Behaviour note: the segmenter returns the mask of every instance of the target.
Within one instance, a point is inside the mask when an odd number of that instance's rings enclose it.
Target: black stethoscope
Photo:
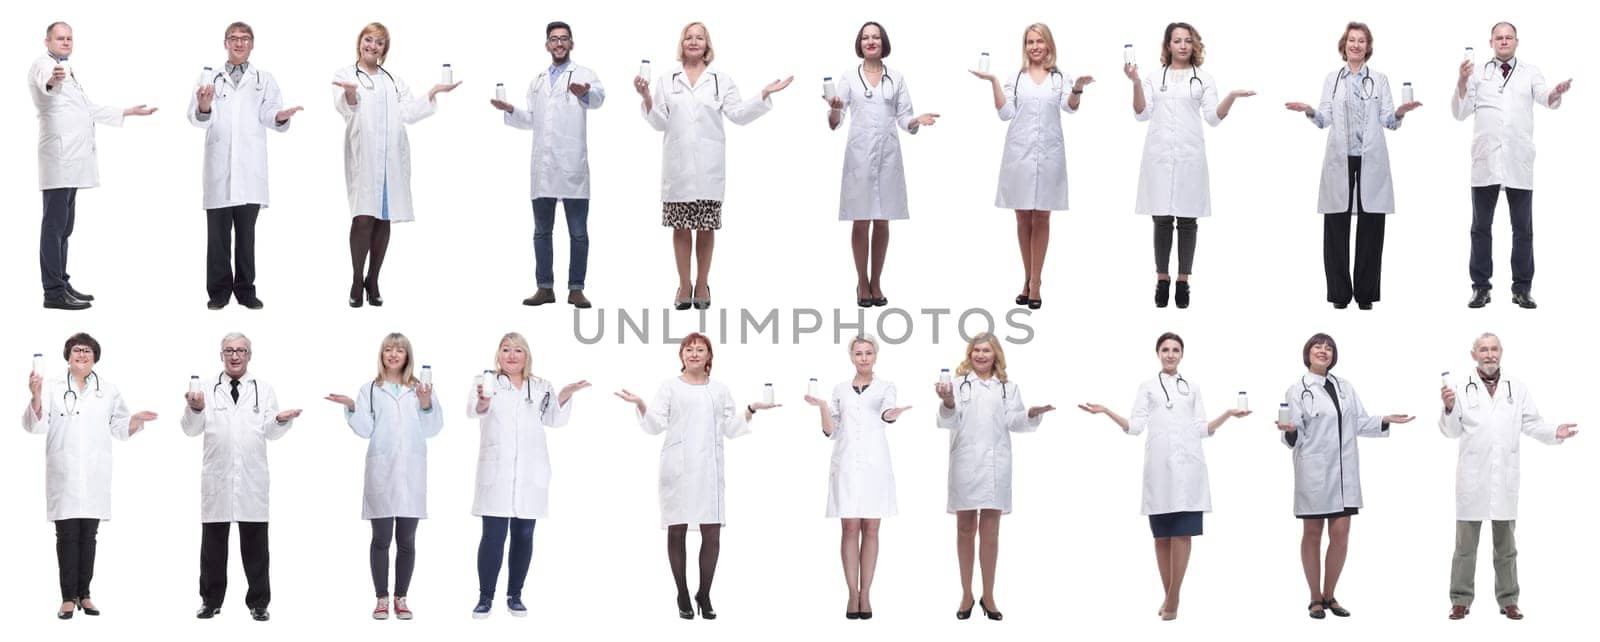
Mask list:
[[[1299,399],[1302,409],[1311,409],[1311,417],[1317,417],[1321,412],[1314,408],[1316,396],[1307,383],[1305,375],[1302,375],[1301,381],[1303,389]],[[1340,400],[1346,399],[1346,393],[1344,388],[1337,378],[1329,374],[1326,379],[1333,381]]]
[[[1376,84],[1368,71],[1360,80],[1360,88],[1355,96],[1363,101],[1372,99],[1375,95],[1376,91]],[[1340,87],[1351,74],[1348,67],[1343,67],[1340,71],[1332,92],[1331,99],[1336,99]]]
[[[1481,388],[1474,377],[1470,377],[1463,391],[1466,398],[1468,407],[1473,408],[1478,408],[1478,398],[1482,393]],[[1502,379],[1498,385],[1504,385],[1506,388],[1508,402],[1514,402],[1511,387],[1508,380]]]
[[[718,73],[707,71],[705,73],[711,74],[714,84],[714,100],[720,103],[720,78]],[[683,87],[677,84],[678,77],[684,75],[684,71],[674,72],[672,79],[673,83],[673,94],[681,94]]]
[[[873,98],[874,93],[872,88],[868,84],[864,76],[864,64],[858,66],[858,77],[864,90],[864,97],[868,99]],[[880,82],[880,88],[884,82],[893,84],[893,79],[885,64],[883,68],[883,73]]]
[[[371,381],[369,384],[369,390],[368,394],[369,402],[369,415],[375,419],[375,405],[372,401],[375,397],[376,381]],[[402,396],[406,390],[416,390],[413,388],[409,388],[401,384],[401,389],[400,396]],[[396,404],[398,405],[399,400],[397,397]]]
[[[1181,374],[1175,374],[1176,382],[1174,388],[1180,396],[1186,397],[1191,394],[1191,386]],[[1171,395],[1166,389],[1162,374],[1158,374],[1158,382],[1161,386],[1165,399],[1165,408],[1172,409],[1174,405]]]
[[[252,408],[254,413],[259,413],[260,409],[259,402],[260,398],[259,389],[259,382],[253,378],[249,383],[252,385],[254,394],[252,398],[253,404]],[[217,382],[212,389],[214,395],[220,392],[220,388],[226,373],[218,374]]]
[[[221,82],[229,78],[224,67],[224,71],[220,71],[215,74],[211,80],[212,85],[218,85],[220,82],[224,88],[232,85],[230,78],[228,82]],[[262,79],[260,70],[253,67],[246,73],[253,73],[255,80],[254,85],[257,92],[263,91],[265,87],[265,83]],[[224,92],[219,95],[219,98],[223,98],[228,95]]]
[[[533,383],[534,379],[530,377],[524,380],[525,403],[528,405],[533,405],[532,392]],[[512,388],[512,383],[510,377],[503,373],[496,373],[494,380],[496,388],[499,388],[499,381],[503,378],[506,382],[507,388]],[[540,406],[541,413],[548,409],[550,392],[546,391],[543,396]]]
[[[1064,77],[1055,67],[1049,70],[1051,86],[1052,91],[1061,91],[1065,85],[1064,82]],[[1013,103],[1018,102],[1018,94],[1021,83],[1021,78],[1026,69],[1018,72],[1013,84]]]
[[[67,389],[63,394],[63,409],[58,416],[65,416],[69,414],[76,416],[80,414],[78,409],[79,395],[73,388],[71,375],[69,374],[67,380]],[[97,373],[92,371],[85,377],[85,388],[91,379],[94,384],[94,396],[101,399],[103,395]],[[70,410],[65,407],[70,398]]]
[[[1198,68],[1194,66],[1190,66],[1192,74],[1189,80],[1189,91],[1191,98],[1198,100],[1203,96],[1205,88],[1204,80],[1198,79]],[[1168,91],[1167,74],[1170,66],[1163,66],[1162,82],[1159,89],[1162,93]],[[1199,90],[1197,93],[1195,87],[1198,83]]]
[[[361,69],[358,64],[354,65],[356,81],[365,89],[372,90],[376,88],[376,83],[372,75]],[[391,84],[398,85],[391,73],[379,65],[379,70],[382,74],[388,76]]]
[[[1509,81],[1514,74],[1518,64],[1518,59],[1514,58],[1507,62],[1502,62],[1497,59],[1491,60],[1484,65],[1487,77],[1492,78],[1492,71],[1500,68],[1496,63],[1509,64],[1509,69],[1506,70],[1504,79],[1498,89],[1498,93],[1503,94]]]
[[[958,392],[963,403],[969,403],[971,399],[971,395],[972,383],[971,384],[972,374],[964,375],[963,380],[959,387]],[[1008,387],[1005,382],[1001,382],[1002,392],[1002,399],[1003,403],[1007,399],[1008,391]]]

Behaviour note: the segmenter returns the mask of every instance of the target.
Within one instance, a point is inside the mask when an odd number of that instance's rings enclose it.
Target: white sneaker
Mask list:
[[[373,620],[385,620],[389,618],[390,612],[389,598],[378,598],[375,608],[372,613]]]

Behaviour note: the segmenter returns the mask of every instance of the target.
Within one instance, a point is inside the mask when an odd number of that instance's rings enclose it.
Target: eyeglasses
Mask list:
[[[253,36],[229,36],[224,39],[229,44],[248,44],[253,42]]]
[[[76,355],[83,354],[90,355],[94,354],[94,350],[92,348],[85,346],[74,346],[70,351],[70,353]]]
[[[570,44],[572,40],[571,36],[547,36],[547,42],[554,44]]]
[[[250,349],[246,348],[224,348],[221,353],[225,356],[244,356],[250,354]]]

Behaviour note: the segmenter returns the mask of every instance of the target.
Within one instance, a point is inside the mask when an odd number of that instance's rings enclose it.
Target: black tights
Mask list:
[[[388,247],[391,234],[391,221],[378,219],[368,215],[360,215],[352,218],[349,236],[349,242],[352,265],[352,281],[350,295],[352,299],[360,298],[363,288],[370,294],[375,296],[379,294],[378,283],[379,275]],[[369,253],[371,257],[370,268],[364,273]]]
[[[699,586],[694,595],[695,602],[708,609],[710,605],[709,596],[720,550],[720,524],[700,524],[701,544],[698,560],[699,572]],[[687,525],[680,524],[668,526],[667,533],[667,552],[677,591],[677,599],[680,610],[686,611],[690,610],[690,595],[688,590],[686,574],[687,555],[686,551]]]

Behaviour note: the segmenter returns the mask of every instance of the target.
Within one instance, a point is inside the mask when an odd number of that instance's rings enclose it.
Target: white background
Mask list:
[[[1332,16],[1300,3],[985,4],[982,12],[912,3],[762,5],[712,1],[681,9],[597,1],[561,7],[460,2],[372,11],[325,3],[239,4],[15,4],[0,39],[15,85],[0,106],[0,207],[6,213],[0,296],[15,307],[1,341],[19,413],[28,354],[56,354],[67,334],[88,330],[106,347],[99,373],[161,419],[116,450],[115,520],[102,525],[94,595],[107,615],[58,624],[52,528],[41,517],[43,442],[14,429],[0,441],[3,477],[0,615],[30,633],[109,638],[108,626],[158,626],[176,637],[370,633],[416,639],[465,632],[732,639],[762,634],[955,636],[961,634],[1226,637],[1571,634],[1579,630],[1598,559],[1589,539],[1597,478],[1587,435],[1555,450],[1529,441],[1524,464],[1521,576],[1529,619],[1516,625],[1494,615],[1486,533],[1476,609],[1467,622],[1446,623],[1455,446],[1436,431],[1438,371],[1466,372],[1471,339],[1487,329],[1503,336],[1509,376],[1530,387],[1550,421],[1584,421],[1586,374],[1563,353],[1589,330],[1591,205],[1584,192],[1595,108],[1584,77],[1560,111],[1538,110],[1538,311],[1509,304],[1509,226],[1501,209],[1494,304],[1468,312],[1469,124],[1452,120],[1447,103],[1463,45],[1487,58],[1489,25],[1506,18],[1521,26],[1522,56],[1554,83],[1575,73],[1592,29],[1551,2],[1457,3],[1444,13],[1395,3],[1353,2]],[[717,307],[781,310],[783,339],[719,346],[715,375],[747,400],[771,380],[788,406],[766,413],[728,451],[729,520],[715,592],[720,622],[677,622],[656,507],[657,440],[643,436],[615,389],[651,394],[677,365],[659,316],[674,292],[669,234],[659,227],[659,136],[643,123],[629,83],[642,56],[668,71],[681,25],[708,21],[719,63],[748,96],[779,75],[797,76],[768,117],[729,132],[729,187],[712,284]],[[932,375],[963,352],[946,316],[937,347],[921,308],[1008,310],[1021,280],[1011,214],[991,206],[1005,126],[993,116],[988,87],[965,72],[986,49],[999,73],[1018,65],[1022,28],[1039,19],[1054,27],[1064,71],[1095,76],[1079,114],[1065,118],[1073,211],[1058,214],[1032,343],[1008,346],[1011,372],[1029,403],[1056,403],[1039,433],[1017,436],[1015,514],[1006,518],[997,597],[1007,622],[950,622],[959,597],[945,497],[946,435],[933,427]],[[830,331],[791,338],[790,309],[842,307],[855,318],[847,226],[835,220],[844,133],[825,130],[819,80],[855,69],[851,38],[865,19],[884,21],[919,111],[941,112],[940,124],[903,140],[914,218],[896,225],[884,292],[918,318],[912,341],[883,349],[879,370],[914,407],[891,432],[902,515],[885,523],[872,622],[844,622],[836,523],[822,518],[829,444],[798,397],[809,375],[830,386],[851,372]],[[1139,382],[1157,370],[1152,341],[1163,330],[1182,332],[1190,348],[1183,370],[1219,413],[1242,388],[1265,410],[1302,371],[1298,349],[1311,332],[1330,331],[1343,347],[1336,373],[1354,383],[1370,411],[1419,414],[1387,441],[1363,440],[1366,500],[1339,595],[1353,619],[1306,620],[1289,457],[1265,415],[1228,423],[1208,445],[1215,509],[1195,547],[1179,621],[1159,624],[1149,607],[1161,601],[1147,524],[1137,513],[1142,445],[1071,405],[1095,400],[1125,411]],[[200,440],[183,437],[176,420],[187,375],[217,372],[217,339],[235,329],[255,339],[254,371],[306,414],[272,451],[273,623],[248,622],[235,550],[233,587],[220,620],[195,622]],[[554,516],[539,523],[526,599],[533,617],[472,623],[478,520],[469,516],[476,427],[461,414],[471,372],[487,366],[500,334],[514,329],[534,339],[536,372],[559,383],[586,378],[570,426],[551,433]],[[1347,18],[1367,19],[1376,34],[1374,68],[1415,85],[1423,106],[1390,139],[1399,212],[1389,221],[1383,299],[1374,312],[1334,311],[1324,302],[1316,187],[1326,135],[1280,105],[1315,99]],[[1215,216],[1202,222],[1192,309],[1152,310],[1148,219],[1131,215],[1144,126],[1132,119],[1120,48],[1131,41],[1149,71],[1166,22],[1195,22],[1222,90],[1256,88],[1208,138]],[[533,288],[527,177],[529,135],[507,128],[485,100],[500,81],[516,96],[547,63],[541,27],[554,18],[574,24],[577,61],[597,70],[611,93],[589,123],[594,192],[588,293],[600,307],[579,317],[591,334],[601,313],[611,327],[600,345],[578,345],[570,306],[520,307]],[[271,145],[273,198],[258,227],[260,312],[204,310],[201,136],[182,116],[199,67],[222,62],[222,28],[234,19],[252,23],[258,38],[252,62],[277,75],[287,104],[308,107]],[[350,434],[326,393],[352,394],[373,373],[380,337],[405,331],[437,375],[450,419],[431,447],[431,518],[420,527],[411,623],[372,624],[366,524],[358,520],[364,443]],[[450,61],[463,84],[432,118],[410,127],[418,223],[397,226],[383,281],[385,308],[346,309],[348,216],[342,177],[342,122],[331,107],[333,69],[353,62],[356,32],[375,18],[393,31],[389,69],[420,90]],[[71,262],[75,285],[99,297],[90,312],[39,310],[34,116],[21,81],[53,19],[75,25],[74,70],[92,98],[106,104],[152,103],[162,111],[98,133],[102,187],[82,192]],[[653,312],[650,344],[616,342],[616,307]],[[557,284],[565,282],[565,227],[557,226]],[[675,313],[674,336],[696,322],[693,313]]]

